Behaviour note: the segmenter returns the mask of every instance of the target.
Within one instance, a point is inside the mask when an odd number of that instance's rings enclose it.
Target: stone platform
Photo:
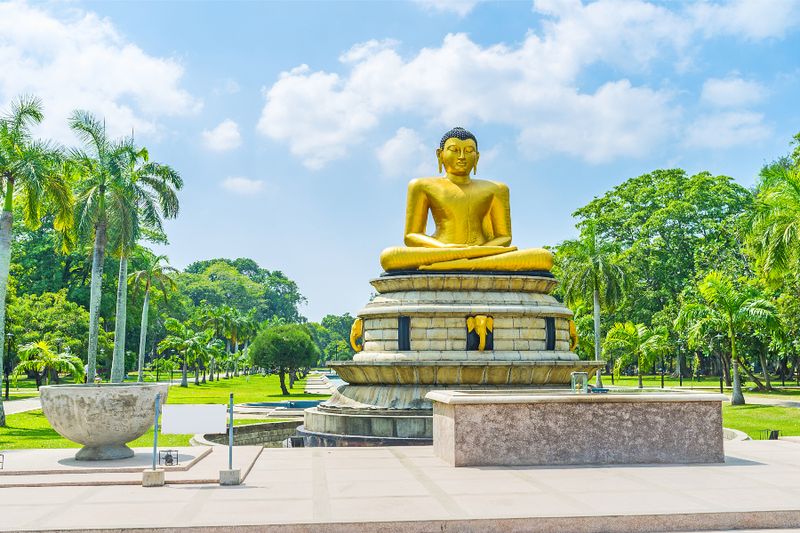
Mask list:
[[[615,392],[603,394],[543,393],[535,391],[433,391],[427,397],[434,401],[433,435],[435,454],[452,466],[554,465],[631,464],[664,463],[668,464],[719,463],[724,461],[721,403],[728,398],[720,394],[644,392]]]
[[[260,455],[243,485],[236,487],[209,485],[169,485],[158,488],[127,486],[41,487],[0,489],[0,531],[71,531],[116,532],[136,528],[137,532],[269,533],[450,532],[623,532],[790,528],[800,527],[800,444],[793,441],[726,441],[724,464],[608,466],[602,467],[451,467],[433,455],[432,447],[267,449]]]
[[[327,363],[347,383],[319,406],[306,411],[302,433],[308,445],[335,446],[353,446],[409,444],[430,444],[432,440],[432,405],[425,395],[436,390],[489,390],[568,386],[572,372],[594,373],[604,362],[582,361],[571,350],[571,311],[550,294],[558,282],[548,272],[406,272],[385,274],[371,282],[378,294],[357,314],[363,328],[362,349],[352,360]]]

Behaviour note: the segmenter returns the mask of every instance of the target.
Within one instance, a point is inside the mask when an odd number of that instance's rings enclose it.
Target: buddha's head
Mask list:
[[[470,132],[460,127],[455,127],[443,135],[436,153],[439,166],[439,173],[444,168],[448,174],[459,176],[468,176],[473,169],[476,171],[479,155],[476,137]]]

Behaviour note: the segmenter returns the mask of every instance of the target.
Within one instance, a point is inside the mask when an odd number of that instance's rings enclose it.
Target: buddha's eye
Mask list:
[[[453,146],[449,146],[448,149],[448,151],[453,152],[457,152],[458,150],[457,148]]]
[[[474,151],[475,150],[471,147],[466,147],[465,150],[466,153],[473,153]]]

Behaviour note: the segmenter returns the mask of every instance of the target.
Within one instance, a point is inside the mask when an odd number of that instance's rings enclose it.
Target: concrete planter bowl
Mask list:
[[[41,387],[40,393],[43,412],[52,427],[63,437],[84,446],[77,453],[74,459],[89,461],[112,460],[132,457],[135,453],[125,444],[140,437],[153,426],[155,398],[159,392],[161,405],[166,401],[169,384],[136,384],[108,384],[58,385]]]

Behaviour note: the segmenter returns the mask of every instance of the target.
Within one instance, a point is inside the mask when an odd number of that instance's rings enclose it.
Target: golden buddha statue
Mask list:
[[[476,137],[464,128],[454,128],[444,135],[436,152],[440,174],[445,169],[445,176],[414,179],[409,183],[406,213],[404,247],[387,248],[381,253],[380,261],[384,271],[413,270],[440,271],[446,270],[487,271],[551,271],[553,264],[552,252],[541,248],[520,250],[511,245],[511,230],[509,190],[505,184],[486,180],[471,179],[470,173],[477,170],[479,155]],[[425,234],[429,211],[432,215],[436,228],[432,236]]]

